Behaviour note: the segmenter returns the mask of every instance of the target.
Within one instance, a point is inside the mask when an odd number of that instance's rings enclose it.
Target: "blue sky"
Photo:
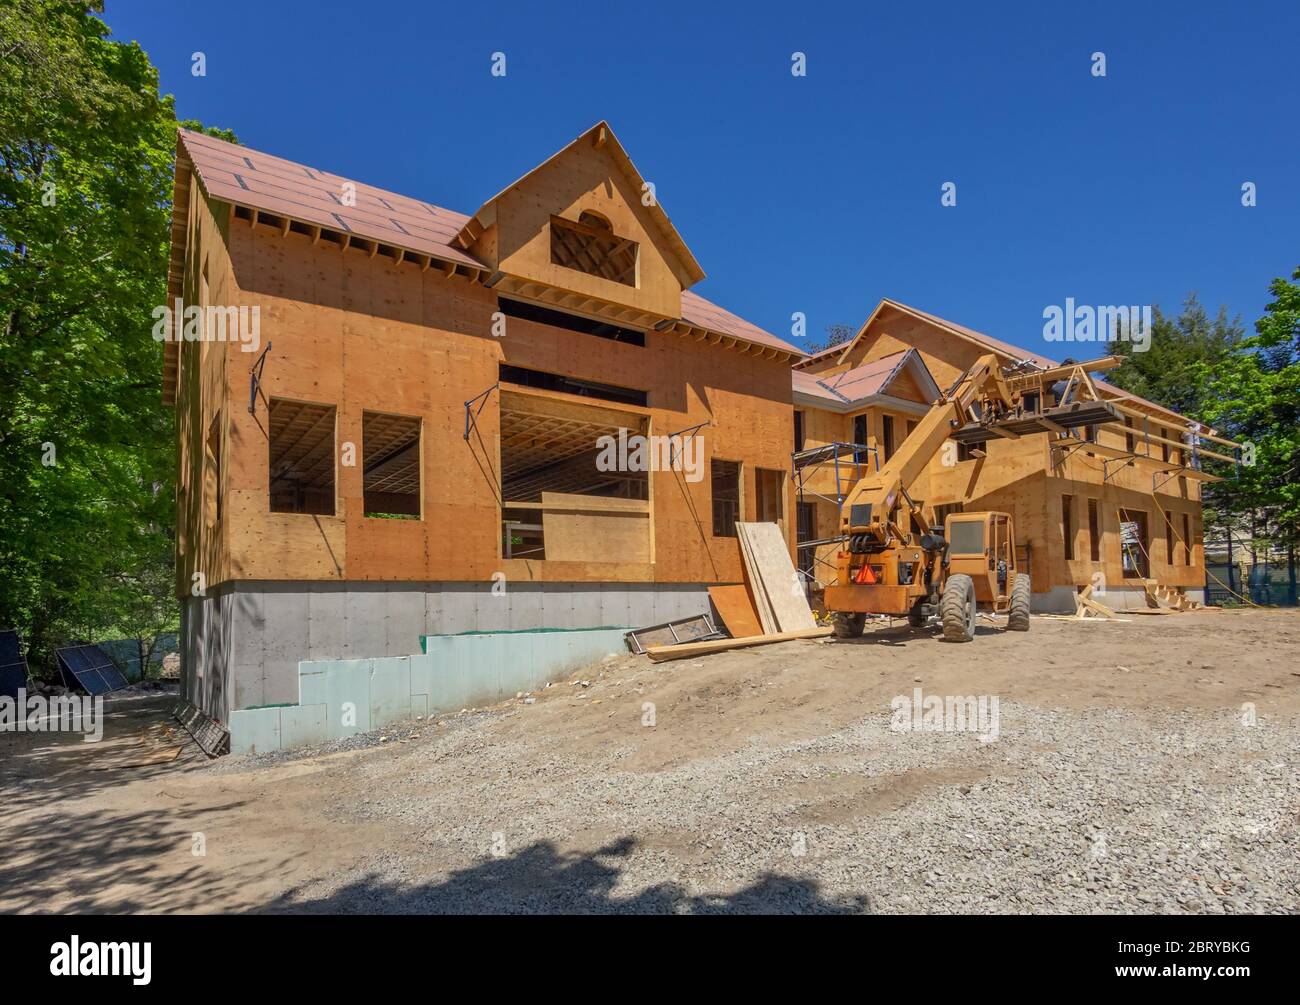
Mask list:
[[[467,213],[595,122],[607,118],[708,275],[697,291],[780,336],[789,337],[791,313],[803,311],[813,339],[831,322],[859,324],[881,297],[889,296],[1047,355],[1063,355],[1042,339],[1043,309],[1052,303],[1177,305],[1193,290],[1212,313],[1221,303],[1251,326],[1268,300],[1267,282],[1300,266],[1300,4],[1292,2],[1004,4],[622,3],[260,2],[225,0],[219,9],[171,0],[108,0],[104,16],[116,38],[141,42],[182,116],[232,128],[246,145]],[[957,206],[941,207],[941,185],[956,183]],[[1256,184],[1258,206],[1242,207],[1241,185]],[[489,73],[495,51],[506,53],[506,77]],[[806,53],[807,76],[789,72],[795,51]],[[195,50],[206,54],[206,77],[190,74]],[[1106,77],[1093,77],[1091,55],[1105,52]]]

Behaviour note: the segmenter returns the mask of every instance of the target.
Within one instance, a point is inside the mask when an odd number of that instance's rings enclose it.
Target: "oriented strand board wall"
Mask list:
[[[478,284],[357,252],[235,219],[228,242],[240,302],[260,308],[262,343],[273,342],[263,378],[264,394],[337,407],[336,445],[354,444],[360,458],[362,413],[368,409],[422,418],[424,519],[417,521],[364,518],[361,468],[338,466],[335,516],[269,513],[266,408],[247,413],[248,378],[254,356],[229,345],[223,353],[229,371],[226,524],[230,578],[256,580],[486,581],[501,571],[511,580],[717,583],[742,581],[742,567],[736,538],[713,538],[708,458],[715,455],[744,462],[744,519],[753,520],[754,468],[788,469],[793,436],[789,365],[654,331],[637,347],[510,318],[504,339],[490,334],[496,296]],[[682,471],[653,472],[650,479],[655,562],[639,562],[612,553],[602,562],[504,561],[500,556],[498,393],[491,393],[468,443],[464,438],[465,402],[496,383],[500,362],[648,391],[652,433],[667,434],[704,422],[702,480],[691,483]],[[793,513],[793,490],[787,485],[786,513]]]
[[[607,151],[583,142],[564,151],[500,197],[496,209],[496,223],[487,245],[482,242],[474,250],[503,272],[540,281],[550,286],[598,297],[609,302],[631,305],[666,317],[679,317],[681,282],[675,273],[669,245],[642,202],[642,195],[622,172]],[[596,212],[609,221],[616,237],[634,240],[638,246],[638,285],[634,287],[552,263],[550,221],[552,214],[574,222],[585,209]]]
[[[229,463],[229,407],[221,411],[227,399],[227,347],[220,344],[193,342],[180,344],[175,412],[177,433],[176,540],[176,585],[178,597],[192,596],[195,586],[211,587],[229,578],[228,528],[230,524],[228,511],[213,526],[208,525],[207,514],[212,488],[224,493]],[[237,304],[239,296],[226,246],[228,207],[224,203],[208,201],[193,182],[187,224],[188,238],[182,296],[184,305],[202,306],[202,270],[207,269],[207,298],[209,305]],[[205,444],[213,419],[217,417],[223,462],[210,481]]]

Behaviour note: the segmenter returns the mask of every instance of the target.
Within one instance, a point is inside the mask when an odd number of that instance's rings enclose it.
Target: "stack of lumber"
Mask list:
[[[764,634],[768,635],[812,630],[817,627],[803,588],[801,579],[792,563],[788,544],[778,525],[774,523],[753,523],[737,522],[736,527],[751,592]]]

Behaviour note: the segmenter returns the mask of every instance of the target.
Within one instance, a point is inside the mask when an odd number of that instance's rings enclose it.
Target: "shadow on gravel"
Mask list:
[[[660,884],[626,896],[615,896],[621,862],[636,849],[636,840],[628,836],[590,853],[560,853],[552,842],[538,842],[509,857],[493,859],[453,873],[441,882],[411,886],[394,884],[374,875],[342,887],[326,898],[299,901],[291,890],[256,913],[431,914],[462,913],[505,914],[863,914],[872,911],[867,896],[832,901],[821,896],[817,883],[769,873],[751,886],[726,896],[694,896],[674,883]]]
[[[853,645],[902,647],[912,643],[923,646],[945,644],[937,627],[930,626],[915,629],[905,625],[866,631],[862,636],[854,638],[834,638],[833,645]],[[1005,628],[984,624],[977,624],[975,632],[976,638],[1001,635],[1005,633]]]

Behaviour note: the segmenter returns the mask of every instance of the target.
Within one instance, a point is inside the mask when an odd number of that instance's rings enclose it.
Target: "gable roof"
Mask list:
[[[840,351],[839,362],[846,358],[851,350],[864,335],[872,323],[885,308],[890,308],[924,321],[1012,361],[1026,360],[1043,369],[1053,368],[1061,365],[1058,361],[1030,352],[993,337],[891,299],[883,297],[854,338],[843,347],[831,347]],[[1190,421],[1185,416],[1157,403],[1094,378],[1098,391],[1106,396],[1146,407],[1185,423]],[[799,365],[810,362],[805,358]]]
[[[877,359],[840,373],[821,378],[802,370],[792,369],[792,385],[796,400],[837,411],[857,410],[889,396],[889,388],[902,371],[910,371],[926,400],[920,404],[928,404],[938,399],[941,392],[917,350],[910,348]]]
[[[585,143],[606,151],[637,192],[643,192],[647,181],[636,168],[606,121],[602,120],[581,134],[571,142],[486,201],[466,222],[457,234],[458,243],[464,248],[469,249],[478,235],[470,223],[477,223],[480,228],[487,225],[491,218],[493,205],[511,190],[521,187],[534,176],[578,146]],[[705,277],[705,273],[674,226],[655,195],[654,201],[645,207],[653,221],[667,242],[688,281],[683,283],[684,288],[700,281]]]
[[[443,262],[475,269],[486,267],[457,244],[457,237],[471,218],[445,208],[186,129],[178,130],[177,193],[185,192],[192,175],[210,197],[239,206],[354,235]],[[801,358],[804,351],[698,295],[684,290],[681,299],[681,322],[691,327]],[[184,207],[174,206],[171,276],[178,283],[183,264],[184,221],[176,216]],[[341,197],[345,183],[355,185],[355,205],[343,206]],[[610,132],[606,140],[616,160],[627,157]],[[662,208],[652,207],[664,227],[673,228]],[[164,374],[164,389],[174,385],[174,374]],[[165,367],[175,367],[174,355],[165,355]]]

